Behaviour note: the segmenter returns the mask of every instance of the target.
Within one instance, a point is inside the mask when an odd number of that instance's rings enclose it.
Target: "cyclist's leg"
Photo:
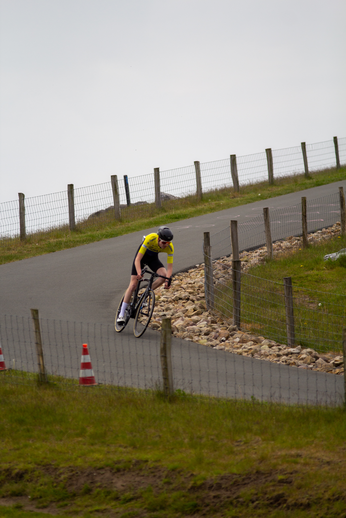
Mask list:
[[[156,278],[152,286],[153,291],[154,290],[158,287],[162,285],[165,281],[165,279],[163,279],[159,277],[160,278]],[[167,272],[164,266],[162,264],[162,268],[161,266],[156,272],[159,276],[160,275],[167,277]]]
[[[166,270],[164,266],[158,257],[158,254],[156,254],[150,258],[150,262],[148,259],[148,265],[151,269],[151,270],[160,275],[162,275],[166,276],[167,274]],[[160,278],[156,278],[154,282],[153,281],[152,289],[154,290],[158,287],[163,284],[164,280],[164,279]]]
[[[125,293],[124,300],[125,303],[129,303],[131,299],[132,294],[135,290],[137,286],[138,282],[137,277],[132,275],[131,276],[130,283]]]
[[[132,295],[136,288],[138,283],[137,278],[133,275],[131,275],[131,278],[129,286],[125,292],[124,298],[117,319],[118,324],[122,324],[125,323],[125,315],[126,309],[128,306],[130,302]]]
[[[131,300],[131,298],[133,293],[136,289],[138,282],[137,277],[137,273],[135,265],[135,260],[137,256],[138,252],[139,249],[138,249],[132,264],[130,283],[125,293],[121,309],[120,310],[118,318],[122,320],[123,320],[125,313],[127,307]]]

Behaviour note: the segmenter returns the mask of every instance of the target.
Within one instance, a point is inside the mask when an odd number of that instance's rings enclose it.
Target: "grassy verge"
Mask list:
[[[154,204],[149,204],[127,208],[122,211],[122,221],[114,221],[111,214],[105,214],[101,217],[89,219],[78,224],[76,231],[70,232],[67,226],[44,232],[29,235],[26,241],[22,242],[17,238],[0,240],[0,264],[6,263],[43,254],[57,251],[105,239],[172,222],[258,201],[259,197],[265,199],[323,185],[345,179],[346,166],[338,170],[332,169],[314,173],[308,179],[303,175],[299,175],[277,179],[274,185],[270,186],[266,182],[243,186],[240,193],[235,193],[233,189],[223,189],[205,193],[201,202],[195,196],[163,202],[162,209],[157,209]]]
[[[232,517],[264,516],[273,517],[346,517],[346,454],[344,438],[346,431],[345,411],[340,408],[308,408],[238,401],[208,400],[179,393],[168,402],[159,393],[143,394],[133,391],[123,391],[102,387],[61,391],[57,387],[9,386],[4,382],[0,387],[1,409],[0,435],[2,439],[0,478],[0,504],[0,516],[16,517],[37,516],[63,515],[69,517],[118,516],[124,518],[145,517],[164,518],[189,516]]]

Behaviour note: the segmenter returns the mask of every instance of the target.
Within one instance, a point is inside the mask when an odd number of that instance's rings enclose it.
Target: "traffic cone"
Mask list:
[[[81,363],[79,383],[81,385],[86,385],[88,386],[97,385],[94,375],[90,358],[88,351],[88,347],[87,344],[83,344],[83,350],[81,359]]]
[[[0,371],[4,371],[7,370],[4,360],[4,358],[2,352],[1,345],[0,347]]]

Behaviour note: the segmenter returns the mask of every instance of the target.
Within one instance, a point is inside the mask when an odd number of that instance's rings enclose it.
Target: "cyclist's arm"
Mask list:
[[[143,255],[141,252],[138,252],[136,257],[135,260],[135,266],[137,273],[137,278],[138,280],[141,279],[142,275],[141,268],[141,261],[143,257],[144,253]]]
[[[173,269],[173,265],[172,263],[168,263],[167,266],[167,277],[171,278],[172,276]],[[169,285],[168,287],[168,281],[165,281],[165,287],[166,289],[170,287]]]

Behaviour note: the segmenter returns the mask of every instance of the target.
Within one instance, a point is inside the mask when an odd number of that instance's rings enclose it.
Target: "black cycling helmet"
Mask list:
[[[169,228],[164,226],[161,226],[158,230],[157,234],[162,241],[166,241],[169,242],[173,240],[173,234]]]

